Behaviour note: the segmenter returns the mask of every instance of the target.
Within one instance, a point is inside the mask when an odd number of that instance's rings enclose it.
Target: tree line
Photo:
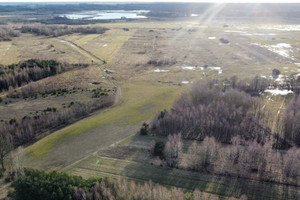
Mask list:
[[[52,200],[137,200],[135,199],[144,200],[171,200],[169,199],[178,200],[220,200],[216,195],[204,193],[197,189],[192,192],[186,192],[179,188],[167,188],[158,184],[155,184],[150,181],[140,184],[136,184],[135,182],[122,179],[115,180],[111,179],[91,178],[86,180],[78,176],[71,176],[64,173],[54,171],[49,173],[41,171],[29,169],[26,169],[24,175],[18,178],[13,182],[12,186],[14,190],[9,192],[9,197],[15,200],[30,200],[34,199],[39,200],[45,199]],[[231,200],[247,200],[246,196],[243,195],[239,198],[228,198]]]
[[[43,60],[31,59],[26,61],[6,66],[2,66],[0,69],[0,91],[3,91],[22,86],[32,81],[35,81],[67,71],[76,68],[87,67],[87,64],[74,64],[60,63],[54,60]]]
[[[30,25],[23,25],[21,28],[21,32],[24,33],[30,33],[38,35],[42,35],[47,36],[56,37],[64,35],[73,34],[71,33],[91,34],[102,34],[109,30],[108,28],[102,27],[96,26],[98,27],[88,27],[90,26],[84,27],[70,27],[66,25],[64,26],[52,25],[32,24]]]
[[[0,41],[11,41],[11,38],[14,37],[18,37],[20,33],[12,28],[7,26],[0,26]]]
[[[183,149],[183,143],[180,132],[179,134],[169,135],[167,142],[163,146],[161,153],[161,157],[169,167],[186,169],[199,172],[206,172],[219,175],[241,177],[257,180],[300,186],[300,173],[299,169],[300,159],[300,149],[292,148],[284,152],[277,150],[273,150],[271,141],[264,144],[260,144],[255,141],[247,141],[237,136],[233,137],[230,145],[224,145],[216,140],[214,137],[206,137],[202,142],[194,141],[187,149]],[[157,148],[153,144],[152,149]]]

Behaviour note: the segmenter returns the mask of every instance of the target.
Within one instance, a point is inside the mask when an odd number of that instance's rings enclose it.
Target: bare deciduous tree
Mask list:
[[[168,140],[165,146],[164,151],[164,156],[167,162],[170,167],[178,167],[178,165],[183,144],[181,139],[181,135],[179,132],[178,134],[170,135],[168,136]]]
[[[5,171],[5,165],[4,161],[7,154],[8,155],[12,148],[11,140],[8,134],[5,135],[3,132],[1,135],[0,133],[0,159],[2,171]]]

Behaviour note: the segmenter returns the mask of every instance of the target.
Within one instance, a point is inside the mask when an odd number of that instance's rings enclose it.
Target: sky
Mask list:
[[[222,3],[300,3],[300,0],[90,0],[84,1],[86,0],[0,0],[0,4],[2,2],[10,2],[8,3],[15,2],[99,2],[97,3],[106,2],[203,2]]]

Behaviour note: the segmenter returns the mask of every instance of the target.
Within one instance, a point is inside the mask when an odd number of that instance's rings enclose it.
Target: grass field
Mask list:
[[[122,90],[122,104],[107,109],[56,132],[46,137],[27,148],[26,151],[31,159],[38,161],[43,159],[48,154],[57,153],[58,146],[66,148],[69,139],[71,139],[77,135],[79,140],[88,137],[89,143],[85,150],[90,149],[90,151],[96,151],[101,148],[110,145],[118,140],[133,134],[137,131],[140,123],[147,120],[156,113],[165,108],[169,108],[181,92],[183,88],[178,86],[167,86],[159,84],[153,84],[145,82],[131,82],[121,86]],[[104,137],[113,135],[113,140],[108,139],[108,143],[101,142],[101,137]],[[125,127],[129,127],[133,124],[133,132],[124,132],[121,130]],[[80,153],[76,155],[70,156],[70,159],[80,158],[81,154]],[[62,159],[56,154],[56,160]],[[88,135],[93,132],[93,137]],[[115,128],[110,131],[109,128]],[[67,162],[66,160],[60,160],[62,161]],[[105,130],[101,130],[102,127]],[[121,129],[116,131],[115,129]],[[85,148],[82,145],[81,148]]]
[[[5,64],[10,64],[18,62],[18,56],[19,54],[17,46],[13,42],[9,41],[10,42],[1,42],[0,45],[0,56],[1,64],[7,65]]]
[[[70,39],[74,39],[72,41],[78,45],[88,50],[95,55],[105,60],[106,62],[111,63],[112,58],[123,44],[123,43],[127,41],[130,36],[135,32],[133,31],[125,31],[121,29],[113,29],[108,31],[101,35],[96,34],[81,36],[80,35],[79,39],[69,38],[67,36],[66,40]]]

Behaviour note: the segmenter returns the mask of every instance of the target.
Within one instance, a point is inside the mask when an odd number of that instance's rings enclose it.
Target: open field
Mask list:
[[[150,144],[151,140],[164,140],[167,138],[162,138],[150,136],[146,136],[134,135],[116,144],[111,145],[107,149],[102,149],[92,155],[85,158],[61,170],[71,174],[82,176],[86,178],[93,177],[128,177],[128,178],[139,182],[151,180],[156,183],[160,183],[170,187],[173,186],[191,190],[198,188],[202,191],[218,195],[223,199],[231,196],[240,197],[243,193],[250,199],[264,199],[262,200],[274,199],[291,200],[299,198],[300,194],[298,187],[289,186],[273,183],[259,182],[241,178],[236,178],[228,176],[219,176],[197,172],[187,171],[180,169],[172,169],[165,166],[159,166],[159,164],[153,164],[153,162],[157,162],[149,155]],[[184,141],[184,146],[187,147],[190,145],[190,141]]]
[[[190,21],[163,22],[155,21],[145,23],[135,22],[94,24],[90,26],[102,26],[111,29],[103,34],[77,34],[67,35],[56,38],[23,34],[9,42],[0,42],[0,64],[10,64],[31,58],[48,59],[56,59],[61,62],[76,63],[94,63],[89,68],[71,71],[55,76],[55,82],[64,88],[70,86],[91,89],[99,87],[92,82],[99,82],[100,86],[108,88],[117,86],[117,102],[114,106],[97,112],[92,115],[53,133],[25,148],[25,161],[24,166],[47,170],[60,170],[85,177],[102,176],[116,177],[120,176],[139,181],[151,181],[169,186],[176,186],[191,190],[198,187],[205,192],[217,194],[223,197],[247,195],[249,199],[294,199],[299,193],[299,188],[267,183],[263,183],[230,177],[223,177],[168,168],[151,165],[148,151],[150,140],[161,138],[149,137],[143,137],[136,135],[143,121],[148,121],[161,110],[170,108],[179,95],[189,90],[191,84],[203,80],[216,79],[220,80],[227,79],[235,75],[240,79],[258,76],[270,76],[274,68],[279,69],[282,75],[290,75],[299,73],[299,68],[295,63],[300,63],[300,44],[299,31],[283,31],[272,29],[273,25],[268,25],[269,29],[259,29],[263,24],[250,23],[241,25],[237,22],[225,21],[213,22],[194,19]],[[58,107],[65,103],[76,100],[89,101],[88,91],[78,91],[78,92],[59,97],[48,97],[43,99],[19,100],[6,105],[1,103],[0,113],[8,113],[3,119],[8,119],[14,116],[22,117],[26,113],[44,109],[46,107]],[[267,117],[275,120],[284,111],[286,103],[291,99],[292,95],[284,96],[274,96],[267,93],[263,95]],[[275,45],[279,43],[291,44],[291,48],[285,49],[290,54],[285,57],[267,49],[264,45]],[[229,44],[220,43],[220,37],[228,40]],[[40,81],[47,84],[51,77]],[[104,69],[108,69],[112,71],[105,74]],[[226,23],[230,27],[222,27]],[[258,42],[261,46],[252,44]],[[122,29],[128,28],[129,32]],[[98,159],[101,164],[96,164]],[[102,60],[107,61],[105,65]]]
[[[53,95],[52,94],[45,96],[38,95],[38,99],[33,97],[24,99],[20,98],[5,98],[0,104],[0,112],[3,113],[0,118],[2,120],[8,120],[12,118],[19,119],[31,113],[41,112],[48,107],[54,107],[60,109],[63,105],[67,105],[71,102],[87,102],[91,100],[92,95],[91,90],[101,87],[113,89],[111,83],[106,79],[100,78],[106,73],[98,66],[93,65],[86,68],[73,70],[59,74],[54,77],[50,77],[37,81],[36,84],[38,84],[42,87],[51,86],[57,89],[68,89],[68,92],[60,95],[57,94]],[[7,93],[3,93],[2,97],[3,99]],[[96,85],[92,83],[98,83]],[[22,88],[19,88],[20,91]]]
[[[100,149],[106,147],[119,140],[137,132],[141,122],[148,120],[154,114],[165,108],[169,108],[181,92],[183,88],[176,86],[166,86],[158,84],[153,84],[145,82],[133,82],[122,85],[122,103],[111,108],[109,108],[63,129],[48,136],[31,146],[27,148],[25,152],[28,153],[29,159],[32,167],[42,166],[45,167],[59,167],[64,166]],[[79,142],[82,145],[72,145]],[[64,154],[60,154],[61,151],[63,147]],[[38,161],[38,165],[34,164]],[[78,152],[74,154],[75,151],[79,151]]]
[[[62,37],[66,40],[71,41],[85,49],[87,49],[96,56],[101,58],[107,62],[110,63],[112,58],[123,44],[123,43],[127,41],[130,36],[134,33],[134,29],[133,31],[125,31],[122,29],[112,29],[101,35],[97,34],[85,35],[77,35],[77,37],[72,36]]]
[[[1,45],[2,54],[0,53],[1,64],[11,64],[33,58],[40,59],[55,59],[61,62],[74,63],[91,63],[92,58],[86,53],[79,49],[75,46],[69,45],[64,44],[64,41],[49,37],[41,36],[34,36],[30,34],[22,34],[23,36],[14,38],[10,43],[9,41],[5,47]]]
[[[67,170],[68,173],[75,175],[79,175],[87,178],[92,177],[116,177],[120,176],[139,181],[147,181],[151,180],[154,182],[169,186],[174,186],[191,190],[198,188],[202,191],[215,194],[224,198],[230,196],[234,196],[238,197],[245,193],[249,199],[292,199],[299,197],[299,193],[298,188],[266,183],[260,183],[244,179],[225,177],[215,176],[206,174],[160,167],[159,166],[151,165],[140,160],[140,162],[120,159],[115,159],[110,157],[94,156],[90,156],[90,157],[77,164],[77,165]],[[136,152],[131,155],[132,156],[136,156]],[[99,159],[100,163],[96,164]]]

